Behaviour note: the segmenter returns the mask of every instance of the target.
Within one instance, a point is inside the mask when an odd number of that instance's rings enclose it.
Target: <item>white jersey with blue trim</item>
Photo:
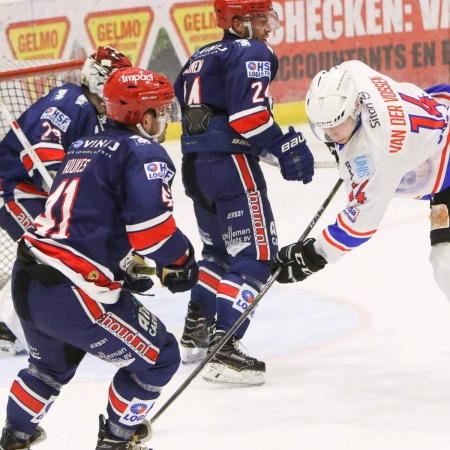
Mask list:
[[[329,262],[335,262],[347,253],[370,239],[376,232],[391,199],[396,196],[419,199],[428,198],[450,186],[450,174],[448,168],[450,133],[448,125],[450,98],[450,86],[444,85],[424,90],[410,83],[399,83],[358,61],[347,61],[336,67],[349,71],[355,83],[362,103],[360,122],[350,140],[345,145],[336,145],[339,157],[339,175],[344,181],[347,194],[347,205],[338,215],[335,223],[328,226],[322,231],[315,244],[316,251]]]

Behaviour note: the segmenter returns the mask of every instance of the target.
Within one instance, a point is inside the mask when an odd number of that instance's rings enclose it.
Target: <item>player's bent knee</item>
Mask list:
[[[139,373],[140,379],[148,383],[158,386],[165,386],[172,378],[178,369],[181,363],[180,351],[177,340],[173,334],[167,332],[165,344],[160,350],[159,354],[156,360],[155,365],[150,367],[145,373]]]

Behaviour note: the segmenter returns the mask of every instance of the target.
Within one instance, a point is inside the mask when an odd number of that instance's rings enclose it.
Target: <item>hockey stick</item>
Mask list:
[[[280,167],[278,161],[278,159],[273,155],[268,153],[266,156],[259,156],[259,159],[263,162],[267,164],[278,168]],[[334,168],[338,167],[338,166],[337,162],[333,161],[317,161],[315,162],[314,163],[314,169],[330,168]]]
[[[152,425],[164,412],[179,396],[191,382],[203,369],[234,333],[255,308],[263,297],[274,283],[281,270],[281,266],[273,274],[262,288],[260,292],[249,306],[247,310],[243,313],[227,333],[222,338],[212,350],[184,382],[149,421]],[[320,218],[342,184],[343,180],[339,178],[332,190],[319,209],[297,242],[303,241],[308,235]]]
[[[15,120],[2,100],[0,98],[0,110],[8,121],[10,126],[16,135],[18,139],[31,159],[41,175],[46,184],[50,188],[52,184],[52,178],[29,141],[19,125],[16,120]]]
[[[333,161],[319,161],[314,163],[314,169],[327,168],[337,168],[338,166],[337,162]]]

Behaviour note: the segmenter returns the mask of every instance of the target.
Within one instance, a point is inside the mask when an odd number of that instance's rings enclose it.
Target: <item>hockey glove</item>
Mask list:
[[[122,290],[132,293],[140,294],[145,292],[151,289],[154,284],[150,276],[141,272],[148,272],[149,266],[139,256],[135,255],[127,269],[124,283],[122,287]]]
[[[175,293],[185,292],[193,288],[197,284],[199,271],[198,265],[196,261],[193,247],[190,244],[189,249],[188,258],[183,265],[171,265],[164,267],[158,269],[157,274],[161,281],[162,285],[168,288],[170,292]]]
[[[265,149],[274,155],[278,158],[282,175],[286,180],[303,181],[304,184],[311,182],[314,174],[314,158],[303,136],[300,132],[296,132],[291,125],[288,132],[270,143]]]
[[[310,275],[324,268],[327,262],[323,257],[316,253],[314,246],[315,239],[309,238],[302,242],[297,243],[284,247],[277,252],[273,258],[271,264],[271,272],[272,274],[281,266],[281,271],[277,277],[278,283],[292,283],[305,280]]]

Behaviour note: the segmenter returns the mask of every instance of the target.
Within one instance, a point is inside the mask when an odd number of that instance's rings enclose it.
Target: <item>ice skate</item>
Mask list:
[[[203,378],[207,382],[231,386],[232,387],[259,386],[264,384],[265,363],[249,356],[243,353],[239,348],[239,341],[233,335],[222,347],[218,352],[206,366]],[[211,351],[218,342],[222,339],[226,332],[222,330],[217,330],[214,335],[209,345],[208,351]]]
[[[150,422],[146,420],[141,424],[140,424],[131,440],[127,441],[120,440],[116,440],[106,437],[108,422],[103,415],[99,415],[99,430],[96,450],[152,450],[143,444],[151,439],[152,433]]]
[[[36,430],[31,437],[30,440],[24,443],[18,442],[15,431],[9,427],[4,427],[2,433],[0,440],[0,450],[12,450],[29,449],[42,442],[47,438],[46,432],[42,428],[38,426]]]
[[[0,321],[0,355],[16,356],[25,355],[28,353],[16,337],[6,325],[6,324]]]
[[[200,303],[191,301],[188,305],[188,309],[183,334],[180,341],[181,347],[181,358],[183,363],[186,364],[199,363],[206,357],[210,336],[213,334],[215,326],[215,318],[203,316],[203,308]]]

